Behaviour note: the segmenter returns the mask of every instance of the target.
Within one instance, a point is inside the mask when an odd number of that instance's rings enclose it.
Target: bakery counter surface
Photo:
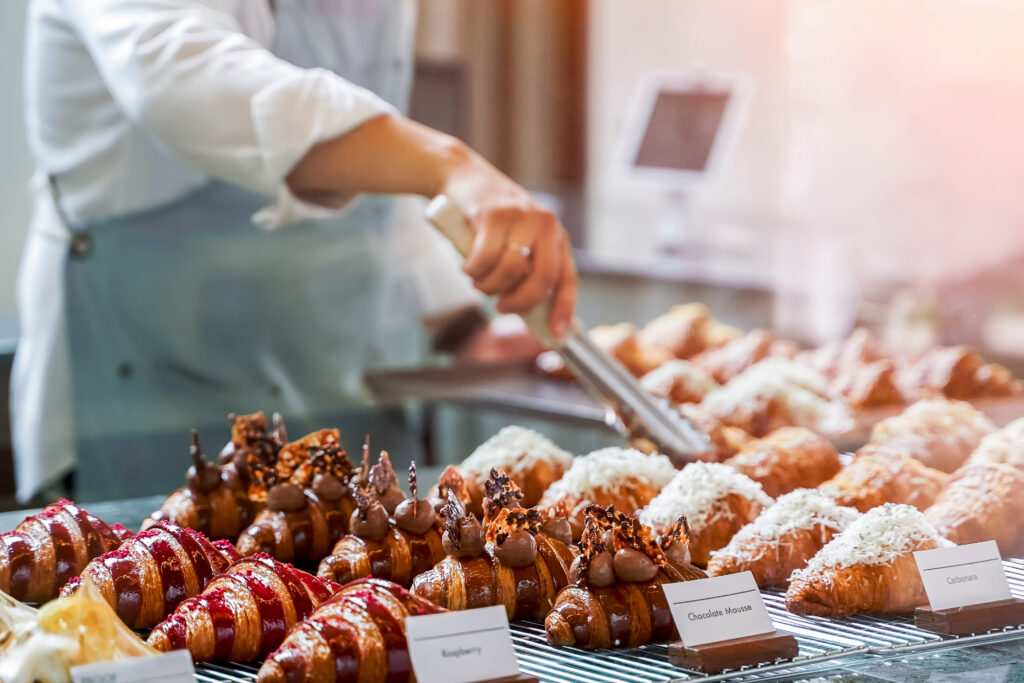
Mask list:
[[[553,648],[546,643],[542,624],[531,622],[513,622],[512,634],[521,669],[545,681],[558,682],[583,681],[758,680],[914,681],[933,680],[976,680],[997,681],[1024,680],[1024,628],[1009,628],[1002,631],[957,638],[932,634],[915,628],[910,618],[862,616],[834,619],[800,617],[785,611],[783,594],[769,591],[763,594],[776,627],[794,635],[800,644],[800,656],[794,661],[735,672],[709,679],[667,664],[667,645],[652,645],[629,650],[584,651],[574,648]],[[89,504],[89,511],[103,519],[137,529],[146,516],[161,504],[162,495]],[[197,667],[197,681],[254,681],[257,667],[241,665],[203,665]],[[1024,597],[1024,560],[1009,560],[1004,564],[1015,596]],[[0,513],[0,530],[13,529],[28,511]]]

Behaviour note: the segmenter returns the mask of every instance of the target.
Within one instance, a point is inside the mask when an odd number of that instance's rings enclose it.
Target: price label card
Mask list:
[[[751,571],[741,573],[704,579],[667,584],[663,588],[683,644],[688,647],[726,640],[769,633],[775,630]]]
[[[149,657],[142,657],[77,666],[70,669],[73,683],[195,683],[195,677],[192,660],[188,651],[180,650]]]
[[[940,610],[1010,599],[1012,597],[997,545],[993,540],[961,546],[914,552],[915,558],[932,610]]]
[[[406,630],[410,656],[417,681],[421,683],[469,683],[519,675],[519,669],[512,644],[506,612],[502,605],[475,609],[406,618]]]

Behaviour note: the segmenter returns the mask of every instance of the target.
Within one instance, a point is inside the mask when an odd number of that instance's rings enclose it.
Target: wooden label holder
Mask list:
[[[798,643],[793,635],[776,630],[769,633],[691,646],[687,646],[681,642],[672,643],[668,649],[668,661],[675,666],[705,673],[718,673],[724,670],[794,658],[798,655],[799,649]]]
[[[924,630],[945,635],[964,635],[974,633],[982,633],[1003,627],[1024,625],[1024,600],[1017,598],[962,607],[934,610],[929,607],[920,607],[916,609],[914,617],[915,626]]]

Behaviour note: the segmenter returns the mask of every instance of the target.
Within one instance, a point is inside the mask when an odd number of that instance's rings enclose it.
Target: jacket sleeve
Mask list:
[[[302,69],[280,59],[243,31],[235,13],[240,3],[259,0],[66,0],[67,16],[94,61],[109,92],[130,119],[152,133],[189,164],[210,175],[277,197],[277,204],[257,215],[268,228],[309,214],[287,189],[283,179],[298,161],[316,144],[340,135],[379,115],[396,111],[378,96],[324,69]]]

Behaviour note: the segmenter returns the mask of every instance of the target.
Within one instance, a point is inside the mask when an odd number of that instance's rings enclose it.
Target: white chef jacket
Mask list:
[[[42,48],[28,51],[26,67],[26,124],[29,146],[40,168],[33,180],[37,230],[57,231],[49,204],[47,175],[58,176],[61,209],[71,222],[124,215],[169,203],[190,194],[214,176],[275,198],[252,218],[269,229],[324,211],[295,199],[283,181],[290,170],[317,143],[337,137],[378,115],[397,112],[395,105],[323,68],[299,68],[271,53],[275,30],[274,14],[266,0],[31,0],[28,41]],[[402,268],[420,293],[420,315],[428,316],[481,300],[456,266],[453,253],[427,226],[404,221],[406,228],[389,237],[401,252]],[[329,2],[310,2],[312,11],[331,11]],[[396,28],[408,32],[410,46],[414,29],[411,25]]]

